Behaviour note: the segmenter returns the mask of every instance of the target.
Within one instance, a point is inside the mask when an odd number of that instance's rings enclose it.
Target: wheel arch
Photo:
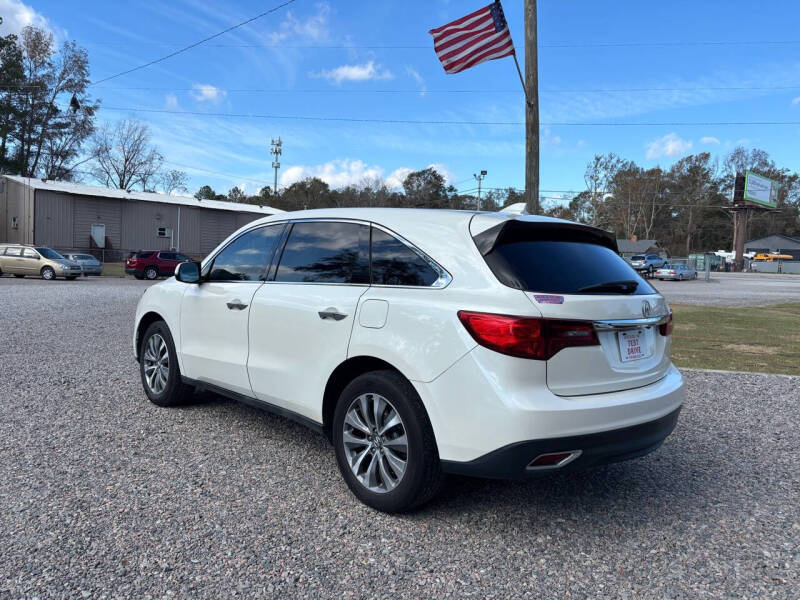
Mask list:
[[[166,320],[162,315],[155,311],[147,311],[140,319],[136,327],[135,342],[136,360],[140,360],[139,352],[141,345],[141,338],[143,334],[151,324],[158,321],[162,321],[169,327]]]
[[[414,387],[409,378],[396,367],[387,361],[371,356],[362,355],[351,357],[339,364],[330,375],[326,384],[323,396],[322,416],[323,420],[323,432],[330,441],[332,437],[332,423],[337,401],[345,387],[355,378],[365,373],[373,371],[388,370],[394,371],[406,379]]]

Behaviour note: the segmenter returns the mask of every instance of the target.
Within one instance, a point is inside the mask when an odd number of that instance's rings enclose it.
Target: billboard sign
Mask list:
[[[745,201],[752,202],[770,208],[776,208],[778,192],[780,184],[775,181],[748,170],[746,173],[744,196]]]

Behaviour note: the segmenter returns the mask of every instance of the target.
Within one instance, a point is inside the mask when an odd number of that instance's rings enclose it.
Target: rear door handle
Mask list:
[[[347,315],[339,312],[334,308],[329,308],[324,311],[319,311],[318,314],[321,319],[331,319],[337,321],[343,320]]]
[[[247,304],[243,304],[240,300],[237,299],[230,302],[227,302],[227,305],[228,309],[233,310],[244,310],[248,306]]]

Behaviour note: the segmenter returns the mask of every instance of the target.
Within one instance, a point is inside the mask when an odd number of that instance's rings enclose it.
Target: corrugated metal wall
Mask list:
[[[214,210],[203,211],[200,216],[200,253],[204,256],[212,251],[223,240],[237,229],[236,218],[236,213]]]
[[[191,256],[201,256],[201,246],[200,221],[203,210],[190,207],[181,207],[180,212],[180,229],[176,243],[180,251]]]
[[[35,243],[54,248],[70,248],[73,244],[73,197],[44,190],[37,190],[34,223]]]
[[[168,237],[158,237],[157,232],[159,227],[171,228],[173,232],[173,240],[177,226],[177,207],[173,205],[143,201],[126,201],[122,200],[122,231],[121,248],[129,250],[170,250],[172,240]]]
[[[0,228],[0,238],[5,238],[1,241],[26,244],[33,244],[34,218],[34,199],[33,190],[10,180],[4,179],[4,196],[5,200],[1,215],[4,219]],[[16,229],[12,226],[16,220]]]
[[[105,224],[106,249],[121,249],[121,232],[122,210],[121,205],[123,201],[113,198],[93,198],[86,196],[73,196],[73,248],[90,248],[91,226],[95,224]]]

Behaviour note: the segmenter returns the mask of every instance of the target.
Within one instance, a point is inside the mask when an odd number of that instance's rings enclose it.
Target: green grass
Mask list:
[[[743,307],[739,308],[684,305],[672,305],[675,321],[672,350],[673,361],[678,367],[759,372],[800,375],[800,303],[794,303],[759,307]]]
[[[103,276],[118,277],[125,277],[124,268],[124,263],[103,263]]]

